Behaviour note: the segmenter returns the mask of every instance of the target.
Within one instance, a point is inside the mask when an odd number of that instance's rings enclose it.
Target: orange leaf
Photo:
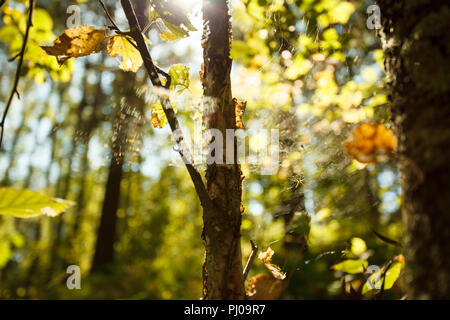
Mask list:
[[[348,154],[361,163],[373,163],[387,161],[389,157],[393,154],[397,146],[397,141],[393,133],[382,124],[377,125],[373,125],[366,123],[364,123],[355,128],[354,135],[355,139],[346,143],[345,148]]]

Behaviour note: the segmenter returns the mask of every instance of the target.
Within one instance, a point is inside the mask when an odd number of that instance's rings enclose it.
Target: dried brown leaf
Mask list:
[[[280,268],[277,266],[273,264],[271,264],[271,260],[274,253],[274,251],[269,247],[265,252],[261,252],[258,257],[261,261],[271,273],[274,278],[281,280],[285,279],[286,275],[286,273],[282,272]]]
[[[106,37],[105,31],[91,26],[81,26],[79,27],[65,30],[64,33],[54,40],[53,46],[42,46],[41,48],[49,55],[55,56],[59,64],[62,65],[68,58],[86,56],[98,52],[104,48],[104,41]]]
[[[281,295],[284,288],[283,281],[266,274],[260,274],[251,278],[247,287],[247,295],[249,300],[274,300],[278,299]]]

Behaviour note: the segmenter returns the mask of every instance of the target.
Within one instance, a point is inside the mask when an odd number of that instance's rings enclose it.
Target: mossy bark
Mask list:
[[[390,97],[392,117],[399,143],[399,165],[402,175],[402,190],[404,233],[404,252],[406,260],[406,273],[407,295],[409,299],[450,299],[450,114],[450,66],[448,62],[450,51],[450,34],[449,30],[450,12],[447,0],[379,0],[382,27],[380,31],[385,55],[385,66],[391,92]]]

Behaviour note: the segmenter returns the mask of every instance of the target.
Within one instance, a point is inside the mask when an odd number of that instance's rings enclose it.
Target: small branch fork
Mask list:
[[[258,247],[256,246],[252,240],[250,240],[252,248],[252,251],[245,267],[243,273],[243,281],[245,282],[249,272],[253,264],[255,258],[258,251]]]
[[[109,12],[106,6],[102,0],[99,0],[100,5],[101,5],[106,16],[109,21],[111,22],[112,26],[108,27],[111,29],[119,32],[122,33],[120,29],[117,25],[112,17]]]
[[[12,88],[10,93],[9,98],[6,104],[0,124],[1,133],[0,134],[0,149],[1,151],[3,139],[5,127],[6,118],[11,106],[13,99],[16,94],[20,100],[20,95],[18,91],[18,86],[20,78],[20,75],[23,63],[25,51],[29,36],[29,29],[33,26],[32,21],[33,12],[34,6],[34,0],[29,0],[29,9],[28,18],[25,35],[24,35],[22,47],[20,52],[11,59],[9,60],[13,62],[16,58],[20,58],[17,65],[15,77]],[[0,6],[1,7],[6,1],[1,1]]]
[[[111,24],[108,28],[114,31],[118,34],[126,36],[129,36],[125,38],[131,45],[139,51],[139,50],[136,44],[132,41],[131,41],[129,37],[133,36],[132,35],[130,31],[121,31],[121,30],[118,26],[109,12],[103,0],[98,0],[98,1],[102,7],[105,14],[107,18]],[[157,69],[158,73],[164,76],[167,80],[166,84],[163,87],[167,89],[170,88],[171,81],[171,77],[164,71],[155,65],[156,70]]]
[[[208,194],[204,183],[200,174],[190,161],[192,159],[189,151],[186,147],[181,129],[177,118],[168,97],[159,97],[164,112],[167,118],[174,137],[178,146],[178,151],[182,157],[195,188],[197,194],[203,208],[213,208],[213,203]],[[136,44],[137,49],[141,55],[147,72],[154,87],[164,88],[168,89],[170,86],[171,79],[169,75],[157,67],[154,64],[142,33],[134,10],[129,0],[121,0],[121,4],[126,16],[131,30],[130,30],[129,34]],[[159,78],[158,74],[162,74],[167,80],[166,85],[162,85],[161,79]],[[113,29],[118,26],[113,22]],[[101,0],[99,0],[103,7],[105,10],[105,7]],[[112,20],[111,16],[107,14],[109,20]]]

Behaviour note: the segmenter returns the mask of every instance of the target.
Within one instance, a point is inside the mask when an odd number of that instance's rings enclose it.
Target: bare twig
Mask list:
[[[14,59],[19,57],[18,65],[17,65],[15,77],[9,98],[6,105],[0,124],[1,133],[0,134],[0,150],[1,150],[3,139],[5,127],[5,123],[7,115],[10,109],[13,99],[16,94],[20,100],[20,95],[18,91],[18,86],[20,78],[20,75],[23,63],[25,51],[29,36],[29,29],[33,26],[32,22],[32,18],[34,5],[34,0],[29,0],[29,11],[27,25],[25,34],[23,40],[22,48],[18,55],[15,56]],[[5,1],[2,1],[1,5],[3,5]]]
[[[111,29],[121,32],[120,28],[119,28],[110,14],[106,6],[102,0],[98,0],[103,9],[105,14],[107,18],[111,23],[112,25]]]
[[[126,36],[131,36],[131,33],[127,31],[121,31],[121,30],[118,26],[109,12],[106,6],[102,0],[98,0],[103,9],[104,12],[107,18],[111,24],[111,26],[108,26],[108,29],[113,30],[118,34]],[[125,38],[131,45],[137,49],[138,49],[135,43],[128,38],[130,37],[125,37]]]
[[[9,62],[13,62],[15,60],[19,57],[20,57],[20,52],[18,53],[12,57],[8,59]]]
[[[372,228],[372,232],[380,239],[385,242],[395,246],[402,247],[401,243],[399,243],[399,242],[382,235],[374,230]]]
[[[190,161],[192,159],[189,150],[186,148],[183,135],[177,118],[171,104],[170,100],[166,97],[159,97],[160,101],[177,144],[186,167],[193,183],[202,206],[212,208],[213,204],[206,190],[206,187],[200,174]],[[162,74],[167,77],[167,81],[166,86],[163,86],[161,80],[158,75],[162,73],[162,70],[156,67],[152,59],[141,30],[134,10],[129,0],[121,0],[121,4],[125,13],[131,30],[130,35],[136,43],[137,48],[141,54],[144,64],[153,86],[162,88],[166,88],[168,83],[170,83],[170,76],[166,74]]]
[[[393,259],[389,261],[389,262],[385,268],[382,275],[381,275],[383,279],[382,286],[381,284],[381,289],[379,294],[379,298],[381,299],[385,290],[385,284],[386,276],[387,272],[393,264],[394,263],[394,259]]]
[[[255,258],[258,251],[258,247],[256,246],[252,240],[250,240],[252,248],[252,251],[245,267],[243,273],[243,279],[244,283],[252,266]]]

